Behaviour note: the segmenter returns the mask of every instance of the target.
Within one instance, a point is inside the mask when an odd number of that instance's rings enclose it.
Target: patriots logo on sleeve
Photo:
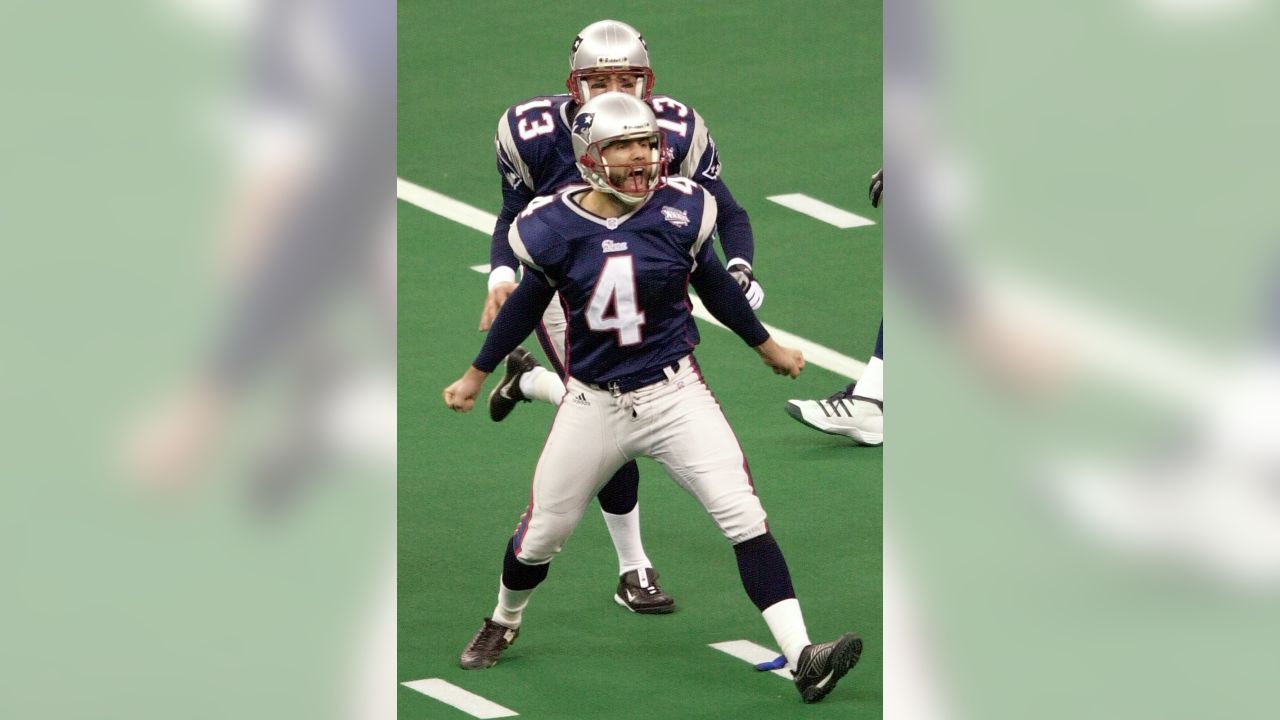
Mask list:
[[[573,133],[585,138],[592,125],[594,118],[594,113],[580,113],[575,117],[572,131]]]
[[[708,137],[709,145],[709,154],[712,159],[709,165],[701,174],[704,179],[713,181],[718,179],[721,169],[720,161],[714,140]]]
[[[720,173],[721,167],[718,160],[701,173],[705,180],[717,180]]]
[[[499,144],[498,151],[498,160],[501,166],[500,171],[512,188],[517,188],[522,184],[522,179],[519,173],[515,168],[503,148]]]

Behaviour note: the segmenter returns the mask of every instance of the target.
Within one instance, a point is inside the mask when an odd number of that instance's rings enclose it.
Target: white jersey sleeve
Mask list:
[[[565,257],[565,244],[547,224],[533,214],[537,209],[549,203],[556,196],[545,196],[535,199],[528,210],[510,226],[508,233],[508,242],[514,254],[527,271],[532,271],[543,277],[549,285],[555,287],[558,283],[551,277]]]
[[[697,236],[690,250],[691,256],[696,259],[703,246],[712,236],[715,229],[718,213],[718,209],[716,201],[709,191],[699,186],[698,188],[702,195],[703,203],[702,214]]]
[[[679,175],[701,182],[708,180],[718,180],[720,172],[720,164],[714,142],[711,138],[704,120],[696,110],[690,108],[693,118],[690,134],[689,148],[679,168]]]
[[[533,269],[541,271],[542,269],[533,259],[528,250],[521,235],[520,229],[521,223],[518,221],[511,224],[508,234],[509,243],[518,260],[523,264]]]
[[[499,121],[495,141],[498,162],[506,182],[512,188],[518,188],[522,183],[529,192],[533,192],[534,184],[529,167],[520,153],[519,147],[511,131],[510,115],[511,109],[504,112]]]

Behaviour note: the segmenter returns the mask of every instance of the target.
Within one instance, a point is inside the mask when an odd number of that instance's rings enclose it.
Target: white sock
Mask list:
[[[786,658],[790,668],[795,668],[801,651],[811,643],[806,628],[798,600],[793,597],[776,603],[765,609],[762,614],[771,632]]]
[[[644,550],[640,532],[639,503],[627,514],[612,514],[601,510],[617,553],[619,565],[619,576],[635,569],[653,567]]]
[[[557,406],[559,405],[565,393],[565,385],[557,374],[542,367],[536,367],[521,376],[519,383],[521,392],[528,398],[535,400],[541,400]]]
[[[865,370],[855,386],[853,394],[877,400],[883,401],[883,362],[881,358],[872,357],[869,361]]]
[[[534,589],[522,590],[511,590],[500,582],[500,588],[498,602],[491,616],[493,621],[514,629],[520,626],[522,619],[522,614]]]

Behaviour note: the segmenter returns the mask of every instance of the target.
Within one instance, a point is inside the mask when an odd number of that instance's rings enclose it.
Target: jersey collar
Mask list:
[[[611,230],[619,227],[643,208],[652,197],[653,193],[637,204],[633,210],[621,216],[614,218],[604,218],[585,209],[578,203],[572,200],[570,196],[584,190],[590,190],[592,186],[585,184],[571,186],[562,191],[561,200],[569,209],[581,217],[601,226]]]

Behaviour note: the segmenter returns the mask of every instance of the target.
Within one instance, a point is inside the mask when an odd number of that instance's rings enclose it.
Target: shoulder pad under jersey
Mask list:
[[[536,191],[539,171],[543,164],[554,161],[556,157],[555,149],[560,136],[567,132],[568,122],[565,114],[571,97],[566,94],[536,97],[508,108],[499,120],[495,141],[499,165],[507,182],[513,187],[523,184],[531,191]]]
[[[718,180],[720,171],[719,159],[704,120],[694,108],[664,95],[654,95],[650,102],[655,112],[658,124],[663,130],[669,150],[669,170],[672,175],[679,175],[702,182]]]

